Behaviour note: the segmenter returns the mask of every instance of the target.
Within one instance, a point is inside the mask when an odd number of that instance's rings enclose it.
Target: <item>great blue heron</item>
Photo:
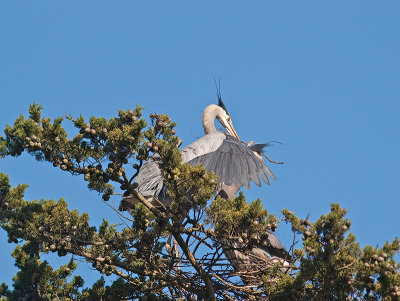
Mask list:
[[[249,188],[252,181],[258,186],[262,185],[260,179],[269,185],[269,178],[276,180],[275,176],[263,161],[261,155],[264,144],[244,144],[239,138],[235,130],[229,113],[218,94],[218,105],[212,104],[206,107],[202,115],[202,119],[205,135],[181,150],[182,162],[194,165],[201,164],[209,172],[214,172],[218,177],[218,184],[216,193],[227,199],[233,198],[242,186]],[[286,259],[290,257],[279,240],[271,231],[266,231],[269,241],[268,245],[253,246],[248,253],[243,251],[244,247],[243,243],[235,242],[226,242],[224,249],[226,255],[236,270],[243,271],[261,264],[266,261]],[[135,180],[137,184],[137,191],[155,205],[157,205],[153,197],[162,202],[164,206],[168,207],[170,202],[163,183],[163,178],[158,160],[160,156],[156,154],[143,164]],[[133,195],[129,195],[122,200],[130,207],[140,201]],[[214,124],[216,118],[229,133],[218,132]]]
[[[231,118],[225,106],[219,97],[218,105],[212,104],[206,107],[202,115],[202,119],[205,135],[191,144],[181,150],[182,162],[194,165],[201,164],[209,172],[213,171],[218,177],[218,192],[228,197],[233,197],[242,186],[249,188],[252,181],[258,186],[262,185],[260,179],[269,185],[270,183],[268,177],[275,180],[275,177],[271,171],[260,158],[261,158],[253,149],[260,145],[254,145],[246,146],[240,140],[233,126]],[[167,206],[169,205],[169,201],[164,189],[162,174],[157,161],[158,155],[156,154],[143,164],[135,180],[138,186],[137,191],[150,200],[155,197]],[[218,132],[214,124],[216,118],[229,133]],[[133,204],[139,201],[132,195],[123,199],[127,202]],[[231,191],[235,191],[233,195]]]

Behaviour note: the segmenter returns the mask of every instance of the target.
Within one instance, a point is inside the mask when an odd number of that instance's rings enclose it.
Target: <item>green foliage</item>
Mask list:
[[[399,242],[397,238],[391,243],[387,243],[380,249],[368,246],[361,250],[353,234],[348,232],[351,225],[350,219],[344,219],[347,210],[343,209],[337,204],[332,204],[330,213],[323,215],[313,224],[308,220],[300,220],[291,212],[286,209],[282,211],[287,222],[291,224],[293,231],[302,235],[303,243],[303,250],[293,250],[297,255],[296,259],[299,263],[299,271],[292,277],[284,277],[276,283],[266,282],[266,287],[271,300],[286,300],[290,299],[303,300],[375,300],[380,299],[389,300],[398,295],[398,287],[400,283],[400,277],[394,257],[400,248]]]
[[[133,178],[128,179],[126,169],[130,160],[138,160],[141,164],[134,166],[138,169],[143,161],[147,159],[150,151],[157,149],[157,141],[171,141],[173,146],[176,146],[177,137],[173,137],[175,123],[170,122],[169,117],[165,115],[153,115],[153,122],[156,126],[145,130],[147,123],[142,117],[142,108],[138,105],[135,110],[119,111],[118,116],[109,120],[102,117],[91,117],[87,123],[82,116],[75,118],[69,116],[65,117],[71,121],[80,132],[70,140],[62,125],[63,118],[59,117],[52,122],[50,118],[42,118],[41,113],[42,107],[34,103],[29,109],[30,114],[28,119],[21,115],[14,123],[13,127],[7,125],[4,132],[6,136],[0,136],[0,157],[11,156],[19,156],[24,150],[33,155],[38,160],[45,160],[51,162],[54,166],[75,175],[82,175],[88,183],[88,187],[103,194],[103,199],[108,200],[116,187],[108,182],[112,181],[122,186],[121,190],[127,190]],[[161,150],[168,155],[171,151],[168,142],[164,142]]]
[[[9,179],[7,175],[3,173],[0,173],[0,197],[4,197],[9,191],[11,186],[10,187],[9,180]]]
[[[394,258],[400,248],[398,238],[380,248],[368,246],[362,250],[350,230],[350,220],[345,217],[347,211],[336,204],[331,205],[331,211],[313,223],[307,219],[302,220],[287,209],[282,211],[283,219],[279,220],[264,209],[259,199],[248,204],[242,192],[238,197],[228,200],[218,197],[207,207],[216,187],[216,177],[213,173],[207,174],[203,167],[182,164],[174,124],[167,115],[151,114],[149,124],[142,117],[142,109],[139,105],[133,110],[119,111],[116,118],[91,117],[88,121],[83,117],[65,116],[77,129],[77,134],[70,138],[62,125],[63,117],[52,119],[43,117],[41,106],[34,104],[29,107],[29,117],[19,116],[12,126],[7,125],[0,139],[0,157],[19,156],[25,151],[41,161],[47,161],[64,171],[80,176],[88,183],[88,188],[100,192],[103,203],[115,196],[136,194],[134,180],[143,162],[153,154],[160,166],[171,203],[168,207],[138,196],[140,203],[128,205],[129,217],[120,213],[123,225],[112,225],[105,219],[99,227],[91,226],[88,214],[69,209],[65,200],[25,200],[23,195],[28,185],[21,185],[11,188],[7,174],[0,173],[0,212],[1,226],[7,233],[9,243],[19,243],[12,254],[19,270],[13,279],[12,290],[3,283],[0,287],[0,300],[119,300],[124,299],[157,300],[209,299],[268,300],[396,300],[400,294],[400,277],[398,264]],[[281,221],[289,223],[298,241],[290,250],[292,258],[285,269],[275,263],[260,271],[244,271],[257,280],[257,285],[250,288],[239,278],[243,276],[227,258],[221,242],[239,243],[243,252],[247,254],[255,247],[263,248],[271,245],[266,231],[275,231]],[[102,275],[115,275],[118,279],[108,286],[103,276],[90,288],[84,288],[83,278],[72,275],[76,267],[75,257],[87,262]],[[41,256],[50,252],[61,256],[72,255],[68,263],[54,270]],[[172,233],[176,241],[175,245],[167,238]]]
[[[3,282],[0,296],[6,296],[8,300],[51,300],[54,298],[61,298],[64,300],[75,300],[79,294],[79,290],[83,285],[83,279],[78,276],[73,277],[69,282],[68,279],[69,277],[76,268],[76,263],[71,259],[68,264],[62,266],[55,271],[46,261],[42,262],[38,253],[32,253],[33,248],[29,241],[22,246],[17,246],[12,254],[16,261],[16,265],[20,270],[14,278],[13,291],[9,291]]]
[[[248,204],[242,192],[240,192],[238,197],[227,200],[219,196],[213,201],[207,211],[209,217],[208,222],[213,222],[217,236],[221,239],[234,239],[241,243],[245,243],[249,249],[254,244],[262,241],[269,242],[266,234],[266,230],[271,230],[275,231],[277,227],[277,221],[274,215],[270,215],[267,210],[263,209],[260,198]]]
[[[173,201],[170,207],[171,213],[174,219],[179,221],[186,215],[188,210],[192,208],[197,209],[204,209],[208,201],[212,196],[215,190],[216,182],[214,174],[208,174],[202,166],[192,166],[186,163],[187,164],[182,164],[170,171],[165,173],[165,183],[169,196]],[[178,162],[180,162],[180,156]]]

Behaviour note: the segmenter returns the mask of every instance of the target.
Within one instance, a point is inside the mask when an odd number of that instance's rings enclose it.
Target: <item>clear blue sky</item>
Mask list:
[[[289,208],[302,218],[309,214],[312,220],[329,211],[329,204],[336,201],[349,210],[349,216],[353,221],[352,230],[362,244],[380,245],[400,234],[400,195],[399,191],[400,149],[399,135],[400,89],[400,1],[224,1],[15,1],[0,2],[0,124],[1,130],[22,113],[26,114],[29,104],[36,102],[44,106],[44,115],[54,118],[64,114],[113,117],[121,109],[132,108],[138,103],[146,107],[145,115],[152,113],[168,113],[178,124],[177,133],[187,145],[202,135],[201,114],[204,107],[216,100],[213,76],[220,77],[222,82],[222,94],[241,140],[259,141],[279,140],[284,145],[271,148],[269,154],[273,159],[286,162],[283,166],[270,165],[278,180],[270,186],[254,187],[244,193],[251,200],[261,197],[265,207],[280,217],[280,209]],[[30,199],[65,197],[72,208],[88,212],[97,226],[103,217],[119,222],[114,213],[100,201],[95,193],[88,191],[81,177],[73,177],[46,163],[40,163],[26,155],[16,159],[0,160],[0,171],[8,173],[13,184],[26,183],[31,185],[25,198]],[[6,233],[0,229],[2,267],[0,280],[9,283],[16,271],[10,253],[16,245],[6,243]],[[80,263],[80,271],[90,284],[100,276]],[[287,227],[283,223],[277,233],[287,247],[292,240]],[[59,263],[68,261],[68,256],[58,260],[53,257],[49,259]]]

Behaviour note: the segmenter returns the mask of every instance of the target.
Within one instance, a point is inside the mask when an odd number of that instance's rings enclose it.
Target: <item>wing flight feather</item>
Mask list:
[[[252,181],[259,187],[261,184],[260,179],[269,185],[269,178],[276,180],[275,177],[268,167],[255,155],[251,149],[244,145],[237,139],[232,136],[218,132],[206,135],[184,148],[181,152],[183,161],[193,165],[202,164],[208,172],[212,171],[219,177],[218,182],[229,186],[234,184],[238,187],[244,186],[248,189]],[[154,195],[158,196],[162,189],[163,185],[163,180],[161,171],[159,167],[158,154],[156,154],[144,164],[135,180],[139,185],[138,191],[145,195]]]
[[[220,132],[206,135],[182,150],[183,161],[192,165],[201,164],[205,167],[208,172],[214,171],[219,178],[219,182],[228,185],[234,184],[240,187],[244,186],[248,189],[252,180],[257,186],[261,185],[260,179],[267,184],[269,184],[268,177],[275,180],[275,177],[268,167],[255,155],[251,149],[244,145],[237,139]]]

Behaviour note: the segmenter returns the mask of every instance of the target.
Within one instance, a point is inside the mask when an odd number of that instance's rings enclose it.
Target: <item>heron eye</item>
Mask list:
[[[230,121],[231,119],[229,115],[227,118],[227,121]]]

